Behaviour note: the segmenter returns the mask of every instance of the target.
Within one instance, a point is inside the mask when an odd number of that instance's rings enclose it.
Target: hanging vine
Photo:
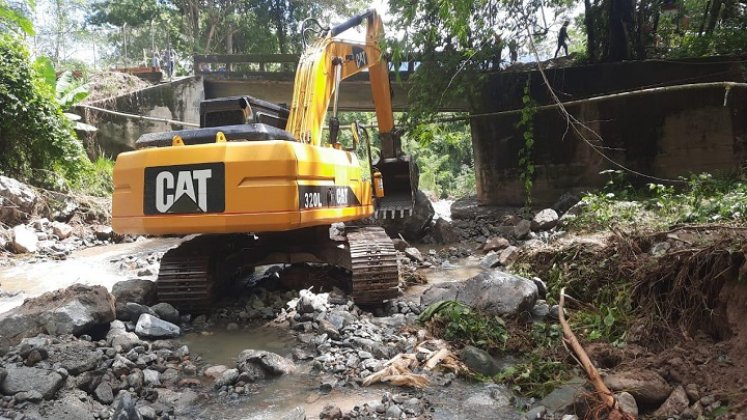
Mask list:
[[[530,92],[531,78],[527,78],[522,98],[523,106],[520,113],[520,119],[516,126],[519,130],[523,128],[523,145],[519,152],[519,157],[520,179],[523,186],[525,197],[525,207],[530,209],[532,202],[532,192],[535,168],[532,156],[535,141],[534,134],[534,117],[536,113],[536,105],[532,99]]]

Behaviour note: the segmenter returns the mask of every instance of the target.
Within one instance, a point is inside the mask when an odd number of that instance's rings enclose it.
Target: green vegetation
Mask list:
[[[28,53],[19,40],[8,35],[1,35],[0,40],[0,173],[36,183],[51,188],[61,188],[66,184],[75,185],[90,167],[90,163],[85,155],[81,144],[75,137],[70,121],[64,116],[53,91],[42,76],[36,73],[30,62]]]
[[[508,336],[503,320],[496,316],[491,316],[478,312],[466,305],[455,301],[441,301],[431,305],[422,312],[419,318],[420,322],[428,325],[429,329],[437,336],[461,345],[470,345],[481,348],[487,351],[493,351],[503,349]]]
[[[662,228],[681,223],[712,223],[716,222],[735,223],[744,223],[747,219],[747,178],[745,174],[728,177],[715,177],[710,174],[699,174],[683,180],[682,186],[675,187],[658,184],[648,184],[643,188],[635,188],[626,179],[622,171],[607,171],[611,176],[610,182],[599,192],[585,195],[582,199],[587,205],[583,213],[572,221],[571,226],[583,230],[603,229],[616,226]]]
[[[532,200],[532,192],[535,167],[533,162],[532,155],[535,140],[534,135],[534,117],[536,113],[536,107],[531,97],[530,90],[532,78],[528,77],[525,85],[522,99],[524,107],[522,108],[520,119],[516,127],[523,130],[523,136],[524,144],[519,153],[519,168],[521,169],[520,178],[524,187],[525,201],[525,206],[527,209],[531,208]]]

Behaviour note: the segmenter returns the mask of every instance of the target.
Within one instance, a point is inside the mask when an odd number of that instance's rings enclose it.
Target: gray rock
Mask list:
[[[522,220],[516,224],[513,229],[513,234],[516,239],[523,239],[527,237],[531,231],[531,222],[527,220]]]
[[[550,308],[546,301],[542,300],[538,300],[535,304],[531,311],[532,317],[540,320],[548,316],[550,312]]]
[[[628,414],[630,414],[636,418],[638,417],[638,407],[635,399],[630,393],[626,392],[618,393],[614,396],[622,411]]]
[[[154,305],[150,308],[157,316],[163,320],[176,324],[180,322],[180,314],[178,310],[170,304],[165,302],[162,302]]]
[[[95,420],[94,413],[94,407],[99,405],[91,401],[81,390],[73,393],[65,393],[49,407],[44,411],[44,418],[58,420]]]
[[[552,413],[563,412],[568,412],[573,406],[578,396],[586,393],[584,386],[586,381],[580,378],[572,378],[571,380],[567,381],[542,399],[538,404],[546,407],[548,411]]]
[[[465,418],[492,419],[508,419],[517,417],[514,412],[507,397],[503,398],[497,399],[492,396],[490,391],[486,389],[473,394],[461,402],[461,410]]]
[[[73,230],[71,226],[66,223],[60,222],[54,221],[56,222],[52,222],[52,230],[54,234],[61,240],[67,239],[72,234]]]
[[[387,418],[398,419],[399,419],[402,414],[402,411],[400,407],[394,404],[391,404],[387,409],[385,414]]]
[[[155,420],[157,419],[157,415],[156,411],[152,406],[148,405],[142,405],[137,407],[137,411],[144,420]]]
[[[72,375],[76,376],[84,372],[95,369],[103,357],[102,351],[96,349],[96,344],[85,341],[74,341],[72,342],[63,344],[56,347],[50,358],[50,362],[58,364],[65,369]]]
[[[100,402],[108,405],[112,403],[114,399],[113,391],[111,386],[108,382],[102,381],[95,389],[93,394],[96,399]]]
[[[34,403],[39,402],[43,400],[43,395],[39,391],[35,390],[28,390],[30,391],[25,391],[17,393],[14,397],[17,402],[29,401]]]
[[[248,364],[252,364],[261,367],[264,371],[272,375],[277,376],[291,373],[295,371],[295,366],[293,362],[277,354],[271,352],[260,350],[247,349],[242,351],[237,358],[237,365],[241,371],[245,371]]]
[[[660,404],[666,400],[672,392],[671,386],[657,373],[653,371],[636,369],[637,370],[624,371],[611,374],[606,376],[603,380],[609,389],[615,392],[627,391],[633,396],[640,405],[653,405]]]
[[[214,380],[218,380],[227,369],[228,371],[228,367],[224,365],[214,365],[216,366],[211,366],[207,368],[203,371],[203,375]]]
[[[544,281],[537,277],[533,277],[532,280],[534,282],[538,289],[538,296],[543,299],[547,298],[546,297],[547,291],[547,287]]]
[[[128,302],[123,305],[117,305],[116,307],[117,309],[116,316],[118,320],[127,321],[137,321],[142,314],[148,314],[157,317],[156,313],[148,307],[134,302]]]
[[[464,285],[462,282],[448,282],[444,283],[438,283],[431,286],[422,293],[421,298],[421,304],[426,306],[437,302],[451,300],[457,300],[460,291],[463,289]]]
[[[173,368],[168,368],[161,373],[160,378],[161,383],[165,386],[172,386],[177,384],[180,378],[180,372]]]
[[[147,306],[153,305],[157,299],[155,283],[149,280],[135,279],[121,281],[114,284],[112,288],[112,294],[115,299],[118,311],[120,307],[124,307],[125,303],[132,302]]]
[[[528,420],[533,420],[544,419],[546,414],[547,414],[547,409],[543,406],[540,405],[535,407],[530,410],[525,414],[525,418]]]
[[[482,258],[480,262],[480,266],[484,268],[489,269],[495,268],[501,265],[500,258],[499,254],[495,252],[490,252]]]
[[[113,234],[113,230],[110,226],[100,225],[96,225],[92,227],[94,234],[98,240],[102,240],[103,241],[111,239]]]
[[[677,386],[665,401],[653,414],[655,418],[667,418],[678,415],[688,408],[689,402],[687,394],[685,390],[682,386]]]
[[[555,203],[552,207],[558,214],[563,214],[580,201],[580,197],[578,195],[569,193],[564,193]]]
[[[88,333],[97,327],[108,324],[114,319],[114,303],[112,297],[103,286],[87,286],[76,284],[68,288],[46,293],[38,297],[25,300],[22,305],[0,315],[0,336],[11,337],[16,341],[26,337],[31,337],[43,333],[56,336],[67,334],[73,334],[77,336]]]
[[[38,197],[34,190],[29,186],[11,178],[0,175],[0,222],[11,225],[28,220],[29,216],[33,214]]]
[[[551,229],[557,225],[559,217],[556,211],[552,209],[548,208],[540,211],[534,217],[531,223],[531,229],[535,231],[542,231]]]
[[[145,369],[142,371],[145,384],[151,386],[161,386],[160,378],[161,374],[157,370],[151,369]]]
[[[17,225],[11,229],[11,248],[14,252],[19,254],[28,253],[35,253],[38,249],[38,244],[39,240],[35,232],[24,225]]]
[[[143,345],[143,343],[138,336],[134,333],[126,332],[115,336],[111,340],[111,346],[118,352],[127,352],[133,348],[139,345]]]
[[[485,376],[493,376],[497,374],[501,371],[501,366],[490,354],[478,348],[471,346],[467,346],[459,352],[459,357],[469,368],[478,373]]]
[[[148,314],[141,314],[138,320],[135,331],[137,335],[141,337],[158,338],[172,338],[177,337],[181,334],[181,330],[178,326],[166,321],[160,319]]]
[[[136,407],[135,400],[129,392],[121,391],[117,396],[114,405],[114,411],[110,420],[142,420],[143,418],[138,411]]]
[[[422,253],[418,249],[413,247],[409,247],[404,250],[405,255],[412,260],[421,263],[425,260],[424,259]]]
[[[239,377],[239,370],[234,368],[235,369],[228,369],[223,372],[220,377],[215,383],[215,388],[220,388],[224,386],[228,386],[232,385],[236,382]]]
[[[452,223],[446,220],[442,219],[437,219],[434,225],[432,230],[433,236],[437,243],[444,244],[448,244],[458,242],[461,238],[457,228],[454,227]]]
[[[7,366],[6,371],[7,375],[0,385],[0,391],[4,395],[14,395],[20,392],[25,392],[33,390],[37,391],[47,400],[52,399],[57,392],[63,385],[65,381],[64,377],[58,373],[50,370],[27,367],[21,367]]]

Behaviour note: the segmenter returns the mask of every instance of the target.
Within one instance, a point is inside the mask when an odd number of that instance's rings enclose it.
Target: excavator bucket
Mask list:
[[[384,196],[378,199],[375,213],[375,217],[381,219],[392,219],[403,218],[412,216],[414,208],[415,194],[418,187],[418,170],[414,160],[409,156],[406,155],[398,158],[381,159],[372,165],[382,174],[384,190]]]

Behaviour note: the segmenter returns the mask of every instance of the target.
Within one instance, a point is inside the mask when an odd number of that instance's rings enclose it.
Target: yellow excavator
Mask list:
[[[332,28],[324,28],[315,20],[306,20],[302,28],[305,50],[300,59],[295,79],[292,106],[288,109],[246,95],[202,101],[200,108],[201,129],[144,134],[137,142],[135,151],[120,154],[115,163],[112,226],[118,233],[160,235],[201,234],[164,253],[157,281],[158,297],[182,310],[197,311],[208,309],[223,287],[234,277],[252,267],[271,264],[324,263],[342,267],[351,273],[350,292],[358,304],[377,304],[398,295],[398,263],[392,242],[382,228],[373,226],[346,227],[343,233],[331,234],[331,225],[340,222],[355,222],[375,215],[381,218],[400,218],[412,215],[418,174],[414,162],[401,152],[400,131],[395,128],[387,63],[379,47],[384,28],[380,16],[373,9]],[[338,140],[340,125],[336,114],[341,81],[363,71],[369,75],[381,143],[381,156],[374,160],[367,131],[356,123],[352,125],[353,148],[344,148]],[[365,44],[350,43],[334,38],[340,34],[366,22]],[[366,142],[370,173],[363,170],[355,151],[361,142]],[[331,105],[328,135],[324,121]]]

